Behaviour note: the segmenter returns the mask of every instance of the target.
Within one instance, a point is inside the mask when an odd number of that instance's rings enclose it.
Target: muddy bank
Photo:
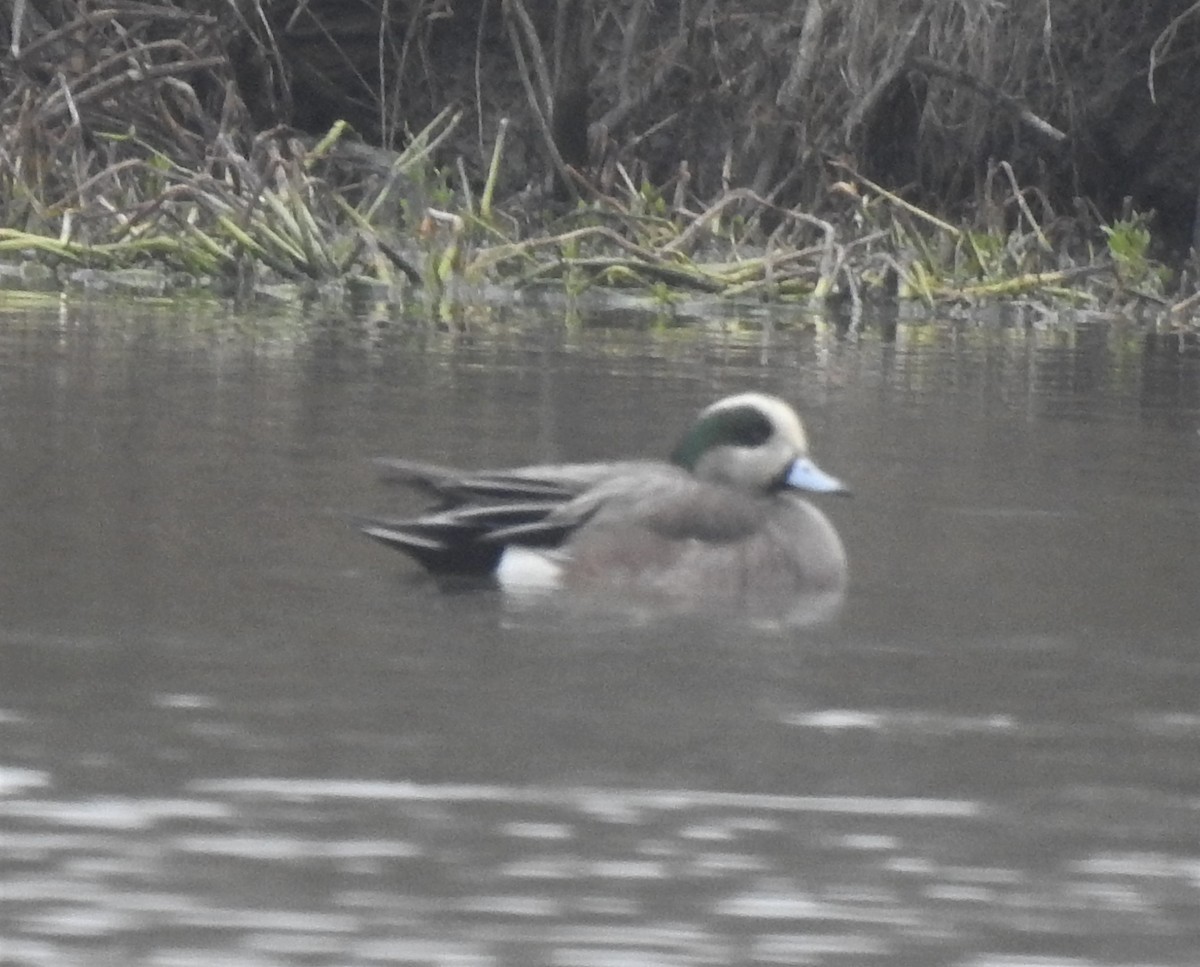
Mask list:
[[[0,12],[4,42],[0,189],[6,203],[5,247],[55,264],[111,267],[162,259],[189,274],[235,282],[265,276],[313,280],[356,275],[441,293],[468,277],[580,288],[603,284],[776,298],[970,300],[1031,297],[1093,306],[1163,305],[1194,288],[1186,271],[1195,218],[1200,127],[1190,122],[1200,77],[1187,70],[1200,45],[1200,16],[1171,4],[1076,0],[1003,9],[943,2],[747,2],[735,6],[695,0],[494,0],[477,4],[341,2],[146,5],[118,0],[100,9],[61,0]]]

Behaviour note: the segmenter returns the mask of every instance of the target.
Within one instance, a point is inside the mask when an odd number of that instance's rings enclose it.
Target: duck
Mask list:
[[[834,524],[802,494],[847,495],[849,488],[813,462],[801,418],[784,399],[759,392],[744,392],[722,398],[702,410],[665,460],[631,459],[608,462],[537,464],[504,469],[468,471],[403,459],[377,460],[383,479],[423,493],[434,502],[426,512],[407,518],[359,518],[363,534],[407,555],[435,577],[494,579],[507,592],[573,592],[595,600],[660,604],[673,610],[723,611],[731,608],[789,613],[800,602],[841,597],[848,583],[847,554]]]

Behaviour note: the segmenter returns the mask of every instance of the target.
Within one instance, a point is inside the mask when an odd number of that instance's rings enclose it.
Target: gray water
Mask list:
[[[499,308],[451,323],[315,311],[241,317],[207,308],[63,305],[45,310],[0,301],[0,965],[558,965],[770,964],[1043,967],[1200,964],[1200,345],[1191,339],[1120,323],[1041,325],[925,320],[871,323],[853,331],[797,317],[666,320],[624,313]],[[730,623],[575,621],[512,610],[493,591],[447,592],[350,528],[346,515],[406,506],[374,483],[367,458],[385,453],[472,466],[664,453],[701,405],[748,387],[782,394],[802,409],[821,465],[854,485],[853,500],[823,502],[848,546],[854,582],[840,617],[819,627],[772,632]]]

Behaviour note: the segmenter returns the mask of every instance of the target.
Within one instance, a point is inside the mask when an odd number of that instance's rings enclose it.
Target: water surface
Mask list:
[[[43,310],[0,306],[0,963],[173,965],[882,964],[982,967],[1195,964],[1200,956],[1200,594],[1200,349],[1191,341],[1113,322],[1051,326],[911,319],[848,330],[802,318],[750,316],[669,321],[627,313],[498,308],[451,325],[376,313],[233,316],[207,308],[69,305]],[[663,454],[700,406],[743,388],[779,393],[803,410],[820,464],[855,487],[852,501],[824,500],[849,549],[854,583],[840,617],[819,627],[772,633],[736,622],[571,622],[510,609],[493,593],[448,593],[348,527],[346,514],[416,507],[376,486],[366,458],[383,453],[467,465]]]

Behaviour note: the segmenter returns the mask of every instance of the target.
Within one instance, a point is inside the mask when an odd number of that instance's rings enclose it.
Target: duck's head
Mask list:
[[[798,415],[787,403],[776,397],[754,392],[747,392],[722,399],[704,409],[671,454],[671,461],[701,479],[749,490],[768,491],[789,488],[821,493],[849,494],[849,490],[842,482],[821,470],[809,457],[806,435]]]

